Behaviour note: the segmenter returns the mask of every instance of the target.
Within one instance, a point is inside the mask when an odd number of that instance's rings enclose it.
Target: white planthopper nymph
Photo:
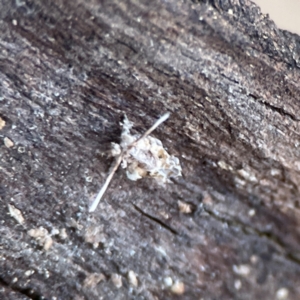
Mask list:
[[[181,176],[181,166],[178,158],[167,153],[159,139],[149,136],[150,133],[158,127],[158,126],[169,118],[170,114],[166,113],[155,122],[153,126],[146,131],[143,135],[131,135],[130,133],[133,123],[128,120],[126,116],[123,122],[123,127],[120,144],[112,143],[112,148],[111,152],[112,156],[116,157],[115,162],[102,188],[93,202],[89,209],[89,213],[95,211],[113,176],[120,164],[122,168],[126,169],[126,174],[129,179],[134,181],[145,177],[153,177],[160,183],[168,182],[170,177],[176,177]]]

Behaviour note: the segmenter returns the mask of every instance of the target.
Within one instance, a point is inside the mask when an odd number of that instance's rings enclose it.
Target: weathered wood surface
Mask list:
[[[300,78],[299,37],[280,30],[251,1],[118,1],[62,1],[12,1],[2,0],[0,10],[0,115],[5,124],[0,133],[0,213],[0,299],[300,299],[300,235],[299,228],[300,140],[299,136]],[[152,134],[162,140],[170,153],[180,157],[184,176],[163,187],[150,178],[134,182],[128,180],[123,170],[118,170],[96,213],[88,214],[88,206],[104,181],[112,160],[108,155],[111,142],[118,142],[121,130],[120,123],[125,113],[135,123],[134,132],[143,132],[165,111],[171,111],[171,118]],[[179,211],[178,200],[190,204],[194,212],[186,214]],[[168,286],[172,280],[184,283],[183,295]],[[130,284],[127,273],[131,270],[136,273],[138,286]],[[25,222],[16,216],[12,217],[15,208],[20,210]],[[120,275],[122,287],[117,287],[114,273]]]

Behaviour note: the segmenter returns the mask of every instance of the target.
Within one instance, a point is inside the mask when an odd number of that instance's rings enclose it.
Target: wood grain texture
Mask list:
[[[299,94],[300,57],[298,36],[282,31],[250,1],[172,1],[109,0],[105,1],[8,1],[2,0],[0,12],[0,116],[6,125],[0,130],[0,137],[3,142],[0,148],[0,299],[276,299],[300,299],[300,273],[299,188],[300,183]],[[118,171],[95,213],[89,215],[88,207],[105,180],[112,161],[109,155],[110,142],[119,142],[121,130],[120,122],[125,114],[135,125],[132,132],[143,133],[159,116],[168,111],[172,116],[152,134],[163,142],[169,153],[180,158],[184,176],[162,187],[151,178],[133,182],[128,180],[123,170]],[[25,221],[21,225],[9,212],[9,204],[19,210]],[[191,213],[180,212],[178,201],[190,205]],[[184,283],[184,293],[177,295],[182,290],[170,287],[172,282]],[[5,146],[5,137],[14,142],[12,147]],[[138,285],[134,286],[132,276],[131,270],[136,274]]]

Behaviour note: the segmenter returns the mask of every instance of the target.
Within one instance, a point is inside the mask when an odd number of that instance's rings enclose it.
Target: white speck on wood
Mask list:
[[[240,289],[242,285],[242,284],[241,280],[238,279],[234,281],[234,286],[236,290],[240,290]]]
[[[173,281],[171,277],[167,277],[163,279],[164,285],[167,287],[171,287],[173,285]]]
[[[137,277],[134,271],[130,270],[127,275],[128,280],[131,286],[136,287],[138,286],[138,282]]]
[[[192,212],[192,208],[191,205],[181,201],[178,201],[178,207],[180,212],[183,213],[188,214]]]
[[[184,283],[182,282],[176,281],[171,287],[170,289],[172,293],[178,295],[182,295],[184,293],[185,289]]]
[[[48,230],[42,227],[38,227],[40,228],[30,229],[27,233],[28,235],[36,239],[40,246],[41,245],[45,251],[47,251],[51,248],[53,244],[53,240],[49,234]]]
[[[33,270],[28,270],[23,274],[27,277],[28,277],[35,273],[35,271]]]
[[[121,275],[117,274],[112,274],[111,277],[111,279],[113,283],[116,286],[114,287],[121,288],[122,286],[122,279]]]
[[[251,270],[249,265],[243,264],[239,265],[234,265],[233,267],[233,271],[237,274],[243,276],[248,276]]]
[[[0,116],[0,130],[2,130],[5,126],[6,123],[5,120],[3,120]]]
[[[287,288],[281,288],[277,290],[276,295],[276,299],[280,300],[284,300],[288,298],[289,292]]]
[[[12,140],[7,137],[5,137],[4,140],[4,145],[8,148],[10,148],[14,146],[14,144]]]
[[[23,225],[25,222],[25,220],[20,210],[16,208],[12,205],[8,204],[9,212],[12,217],[20,224]]]

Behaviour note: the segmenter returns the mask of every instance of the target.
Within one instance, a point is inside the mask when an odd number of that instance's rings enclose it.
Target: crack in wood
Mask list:
[[[281,107],[277,107],[261,99],[258,99],[259,103],[260,103],[274,111],[277,112],[281,115],[285,117],[288,117],[294,121],[299,122],[300,120],[299,118],[298,118],[294,115],[288,112],[284,109]]]
[[[179,235],[178,231],[177,231],[169,225],[165,223],[159,219],[145,212],[140,208],[136,205],[132,203],[133,207],[140,213],[147,218],[155,222],[163,227],[172,233],[172,234]]]
[[[44,297],[32,289],[30,288],[24,288],[18,287],[14,285],[12,285],[6,282],[6,280],[0,276],[0,284],[3,286],[8,288],[12,291],[26,296],[30,299],[34,300],[38,300],[45,299],[45,297]]]

